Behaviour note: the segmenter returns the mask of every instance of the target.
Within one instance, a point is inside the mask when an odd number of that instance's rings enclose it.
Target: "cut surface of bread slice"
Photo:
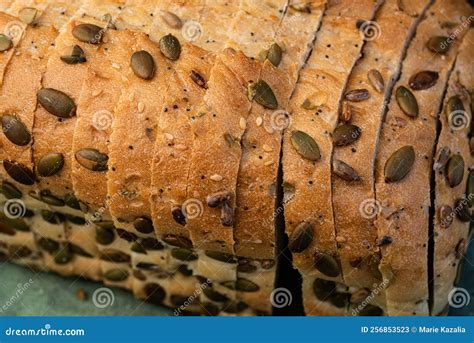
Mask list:
[[[429,11],[430,15],[419,26],[403,63],[401,76],[394,89],[383,124],[377,151],[375,193],[376,199],[382,207],[375,222],[378,233],[378,239],[389,243],[381,246],[381,258],[378,268],[384,280],[388,280],[389,284],[385,290],[387,315],[425,315],[429,314],[428,303],[428,249],[430,194],[430,174],[436,138],[436,117],[440,107],[448,76],[454,62],[460,42],[467,31],[460,31],[455,39],[445,43],[453,29],[440,24],[446,21],[459,23],[461,16],[471,13],[468,4],[463,1],[437,1]],[[439,74],[434,86],[419,90],[410,90],[410,79],[421,71],[432,71]]]

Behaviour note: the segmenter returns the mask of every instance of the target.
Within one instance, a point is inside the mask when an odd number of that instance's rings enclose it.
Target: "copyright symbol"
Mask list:
[[[412,333],[416,333],[418,331],[416,327],[414,325],[411,329],[411,330]]]

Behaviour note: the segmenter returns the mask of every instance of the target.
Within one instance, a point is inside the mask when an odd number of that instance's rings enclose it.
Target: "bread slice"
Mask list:
[[[388,315],[428,315],[428,248],[430,193],[430,174],[436,137],[436,119],[449,73],[453,65],[458,47],[467,30],[459,32],[446,53],[440,55],[428,49],[427,43],[433,36],[448,36],[454,30],[441,24],[445,21],[459,23],[461,16],[471,13],[468,4],[463,1],[452,0],[435,3],[429,12],[429,16],[419,26],[415,37],[408,50],[403,64],[401,77],[395,86],[381,132],[376,162],[376,181],[375,188],[376,200],[381,204],[382,209],[375,222],[378,233],[378,240],[382,242],[379,269],[384,279],[390,281],[385,291]],[[409,117],[402,111],[397,101],[401,101],[407,113],[416,114],[414,101],[406,96],[397,100],[396,95],[400,86],[408,87],[410,78],[416,73],[427,70],[436,71],[439,77],[435,85],[427,89],[412,92],[419,108],[419,114],[415,118]],[[387,164],[387,160],[402,147],[406,147],[393,157]],[[410,146],[414,151],[414,162],[410,169],[410,162],[413,157]],[[401,168],[393,166],[401,162]],[[402,89],[402,95],[407,92]],[[430,44],[432,49],[437,47]]]
[[[289,105],[290,125],[284,134],[283,151],[283,187],[285,194],[285,216],[286,228],[290,241],[294,239],[298,232],[306,232],[313,240],[307,240],[308,245],[293,250],[294,263],[305,278],[315,277],[339,281],[343,280],[340,270],[335,237],[331,193],[331,157],[333,146],[331,135],[336,126],[340,100],[350,73],[359,56],[364,41],[357,24],[359,20],[370,20],[377,6],[372,1],[358,2],[358,6],[347,10],[349,4],[343,2],[329,2],[312,52],[305,67],[301,72],[298,84]],[[319,146],[319,157],[312,140]],[[309,300],[314,295],[308,294],[303,297]],[[306,144],[313,144],[310,150]],[[315,261],[320,270],[314,267]],[[338,38],[333,38],[336,33]]]
[[[346,87],[346,94],[357,89],[366,89],[371,97],[360,102],[343,100],[343,109],[339,120],[341,124],[347,122],[362,129],[362,136],[352,144],[334,148],[333,155],[333,165],[341,161],[353,168],[359,176],[360,180],[346,180],[333,173],[332,183],[333,203],[335,218],[336,237],[343,275],[345,284],[352,287],[372,289],[374,284],[378,287],[382,280],[378,279],[380,274],[371,272],[370,264],[373,254],[377,254],[377,231],[373,223],[376,215],[374,193],[374,161],[378,134],[387,102],[391,95],[393,86],[399,76],[402,59],[419,23],[424,16],[424,12],[431,1],[418,2],[409,9],[400,6],[397,0],[388,0],[382,5],[375,18],[376,28],[380,34],[372,40],[367,41],[363,49],[363,56],[352,71]],[[378,299],[378,305],[385,305],[383,299]],[[398,37],[394,42],[393,37]],[[351,117],[347,117],[350,111]]]
[[[442,109],[438,116],[441,128],[436,150],[433,172],[435,180],[435,208],[433,217],[434,229],[433,233],[434,247],[433,267],[434,271],[434,290],[431,314],[437,315],[443,312],[450,299],[454,300],[450,293],[463,257],[469,243],[469,222],[462,221],[456,216],[456,212],[469,205],[455,202],[464,196],[467,201],[474,196],[467,185],[470,181],[474,165],[468,142],[471,132],[470,124],[472,117],[472,92],[474,88],[474,77],[469,71],[472,66],[472,56],[474,40],[474,30],[470,29],[462,41],[453,71],[450,76],[444,100]],[[464,164],[462,181],[453,188],[447,178],[447,166],[443,161],[447,148],[451,153],[447,156],[460,155]],[[450,107],[458,98],[463,104],[463,109]]]

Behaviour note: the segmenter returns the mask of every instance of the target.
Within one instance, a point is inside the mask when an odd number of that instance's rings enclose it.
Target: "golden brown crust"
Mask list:
[[[382,5],[375,19],[378,26],[379,36],[367,41],[363,49],[363,58],[359,60],[352,72],[346,87],[347,92],[356,89],[365,89],[369,91],[370,98],[361,102],[345,102],[351,109],[352,115],[349,122],[361,128],[362,132],[360,139],[347,146],[334,148],[333,161],[338,160],[348,164],[357,172],[362,180],[356,181],[347,181],[336,176],[332,178],[332,187],[336,234],[344,281],[348,286],[372,288],[373,283],[380,283],[370,271],[369,263],[372,254],[376,252],[377,231],[372,222],[377,214],[373,191],[374,183],[373,175],[375,151],[378,133],[385,107],[385,101],[391,94],[394,81],[398,78],[403,55],[420,18],[414,17],[398,8],[398,0],[389,0]],[[368,78],[368,73],[372,70],[376,70],[383,78],[384,88],[381,92],[376,90]],[[428,2],[417,2],[417,13],[421,14]],[[398,37],[394,42],[393,37]]]
[[[447,146],[452,154],[459,154],[463,157],[465,166],[463,180],[459,185],[453,188],[447,183],[445,168],[434,169],[436,189],[435,208],[433,220],[434,224],[434,230],[433,234],[434,240],[434,289],[432,314],[440,313],[448,303],[450,292],[459,269],[460,263],[469,242],[469,223],[460,221],[453,212],[448,214],[456,218],[443,218],[439,216],[441,207],[448,205],[456,212],[456,202],[466,192],[469,172],[474,166],[473,159],[469,149],[468,139],[470,128],[469,124],[472,119],[472,92],[474,88],[474,77],[471,71],[474,46],[474,30],[470,29],[462,41],[455,65],[450,77],[447,91],[442,109],[438,117],[441,124],[441,132],[439,137],[435,156],[439,156],[439,152]],[[464,112],[451,112],[447,108],[447,102],[454,96],[458,97],[464,103]],[[452,221],[451,225],[445,225]]]
[[[404,60],[401,77],[394,89],[401,85],[407,86],[410,77],[421,70],[434,70],[440,75],[436,85],[428,89],[414,92],[419,108],[419,116],[413,119],[404,115],[393,94],[384,122],[384,127],[381,132],[376,165],[376,198],[383,207],[375,222],[379,239],[385,236],[391,236],[392,243],[381,248],[382,258],[379,268],[384,278],[393,280],[386,290],[387,310],[388,315],[397,315],[428,314],[428,278],[427,253],[430,198],[430,171],[432,164],[436,134],[436,116],[442,100],[441,97],[461,39],[466,32],[461,30],[446,55],[435,54],[426,47],[427,41],[436,34],[442,36],[450,33],[452,29],[440,27],[440,21],[459,22],[459,17],[469,13],[468,5],[463,1],[450,0],[436,3],[430,10],[430,14],[420,25]],[[386,183],[384,179],[384,165],[393,152],[406,145],[413,146],[415,153],[415,162],[407,176],[399,182]],[[408,124],[394,127],[391,123],[401,118]]]

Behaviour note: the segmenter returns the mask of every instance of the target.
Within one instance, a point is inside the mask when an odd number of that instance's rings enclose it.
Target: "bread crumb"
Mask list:
[[[242,117],[241,116],[239,124],[241,129],[244,130],[246,127],[246,119]]]
[[[261,117],[257,117],[256,120],[256,124],[259,128],[263,123],[263,118]]]
[[[222,176],[218,174],[215,174],[211,176],[210,179],[214,181],[220,181],[224,178]]]
[[[143,102],[139,102],[138,105],[138,109],[139,113],[143,113],[145,106]]]

